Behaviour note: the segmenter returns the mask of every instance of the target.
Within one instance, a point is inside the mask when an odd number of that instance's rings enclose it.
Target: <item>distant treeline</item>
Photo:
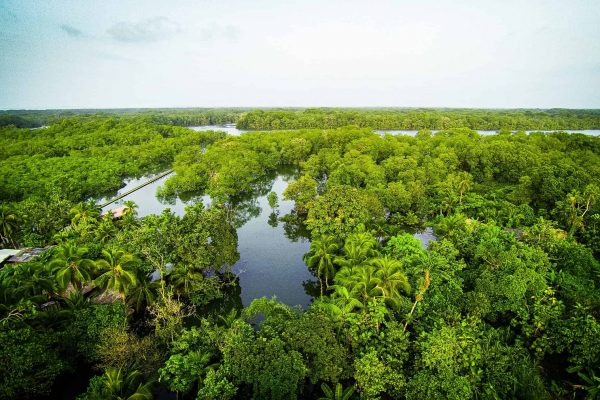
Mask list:
[[[307,109],[288,108],[283,109],[215,108],[130,108],[126,109],[21,110],[0,111],[0,126],[14,126],[20,128],[32,128],[49,125],[68,117],[86,115],[93,115],[102,117],[119,116],[144,117],[154,123],[183,126],[218,125],[236,122],[239,129],[256,130],[270,130],[312,128],[327,129],[353,125],[366,128],[407,130],[434,129],[438,130],[463,127],[479,130],[550,130],[573,129],[600,129],[600,110],[583,110],[561,109],[538,110],[520,109],[507,110],[475,109],[404,109],[394,108],[372,109],[313,108]]]
[[[519,109],[515,110],[451,109],[317,109],[291,110],[256,110],[243,114],[237,122],[237,128],[252,130],[266,130],[312,128],[334,128],[352,125],[377,129],[417,130],[422,129],[445,129],[463,127],[480,130],[498,130],[502,129],[523,130],[600,129],[600,110],[570,110],[566,109],[532,110]]]
[[[129,109],[95,109],[51,110],[16,110],[0,111],[0,126],[14,126],[20,128],[32,128],[46,126],[68,117],[87,115],[93,115],[102,117],[117,116],[146,117],[154,123],[181,126],[218,125],[229,123],[235,123],[241,114],[249,109],[195,109],[181,108],[157,109],[131,108]]]
[[[57,193],[67,200],[75,202],[111,193],[123,186],[124,179],[163,171],[171,166],[175,155],[191,146],[204,146],[223,137],[223,132],[198,132],[182,127],[157,124],[142,117],[118,117],[78,116],[64,119],[45,128],[32,130],[13,127],[0,127],[0,202],[19,202],[32,197],[43,198],[52,193]]]

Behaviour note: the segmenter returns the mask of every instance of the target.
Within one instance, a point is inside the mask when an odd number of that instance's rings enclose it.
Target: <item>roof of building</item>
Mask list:
[[[8,259],[20,253],[21,251],[22,250],[14,249],[0,249],[0,264],[1,264]]]
[[[103,215],[105,215],[109,213],[112,213],[112,217],[115,219],[123,217],[128,208],[127,206],[123,206],[121,207],[115,208],[108,211]]]
[[[20,263],[29,261],[35,257],[39,255],[52,246],[48,246],[43,248],[29,248],[21,249],[18,254],[13,255],[6,261],[13,263]]]

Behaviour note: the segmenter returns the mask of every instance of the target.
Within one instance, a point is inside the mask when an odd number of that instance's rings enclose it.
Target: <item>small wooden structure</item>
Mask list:
[[[20,263],[27,262],[38,256],[45,251],[53,246],[47,246],[42,248],[34,248],[12,249],[0,249],[0,266],[8,263]]]
[[[6,262],[12,257],[20,253],[21,250],[15,249],[0,249],[0,265],[2,265]]]
[[[123,217],[127,211],[128,209],[128,207],[127,206],[123,206],[121,207],[115,208],[108,211],[104,214],[102,215],[111,215],[112,213],[112,218],[114,219],[118,219]]]

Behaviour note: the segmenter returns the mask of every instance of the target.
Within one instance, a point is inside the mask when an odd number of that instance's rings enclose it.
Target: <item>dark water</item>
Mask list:
[[[300,237],[291,239],[286,236],[283,223],[278,221],[278,217],[290,213],[293,208],[293,202],[283,200],[282,193],[287,185],[286,177],[280,175],[275,177],[268,191],[277,192],[279,199],[278,215],[273,215],[265,195],[256,196],[245,202],[246,208],[252,211],[244,213],[244,223],[237,229],[240,258],[232,269],[239,277],[242,304],[246,307],[253,299],[264,296],[270,297],[275,296],[281,301],[289,305],[300,305],[305,307],[311,302],[312,296],[306,293],[305,286],[310,287],[315,278],[308,270],[302,259],[303,255],[308,252],[310,244],[307,239]],[[138,206],[139,217],[159,213],[168,208],[179,216],[184,216],[186,203],[178,199],[172,204],[163,203],[156,196],[157,188],[161,186],[168,177],[164,177],[104,208],[103,211],[119,207],[124,201],[133,200]],[[149,179],[150,177],[130,180],[118,193],[122,193]],[[206,196],[201,199],[206,205],[211,200]]]

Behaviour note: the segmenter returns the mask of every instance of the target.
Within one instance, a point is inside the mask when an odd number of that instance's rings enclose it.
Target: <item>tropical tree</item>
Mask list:
[[[384,300],[389,300],[396,303],[400,296],[400,292],[404,292],[406,295],[410,293],[411,289],[408,278],[403,271],[401,262],[386,255],[385,256],[376,258],[370,261],[370,264],[376,268],[375,275],[379,280],[379,284]]]
[[[472,180],[472,176],[467,172],[462,172],[457,175],[455,179],[456,189],[459,195],[459,205],[462,205],[462,201],[464,194],[470,190],[472,186],[473,181]]]
[[[176,292],[183,294],[187,294],[191,293],[198,284],[204,280],[203,274],[199,271],[191,266],[183,265],[178,265],[168,274],[169,282]]]
[[[127,373],[120,368],[108,368],[102,376],[93,378],[87,392],[82,397],[83,399],[94,400],[149,400],[153,399],[152,388],[152,382],[142,383],[142,373],[136,370]]]
[[[100,215],[100,211],[96,204],[92,201],[78,203],[73,207],[72,207],[69,213],[71,217],[71,223],[73,227],[76,227],[84,225],[92,225],[96,224],[98,219]]]
[[[156,300],[157,296],[157,292],[160,287],[160,281],[152,281],[146,276],[139,272],[137,278],[137,284],[129,289],[126,299],[128,305],[134,308],[138,313],[144,310],[148,306],[153,304]]]
[[[336,258],[335,263],[341,267],[347,267],[351,269],[356,266],[360,265],[370,258],[378,255],[379,254],[376,248],[378,244],[377,240],[369,233],[364,230],[364,225],[360,225],[358,230],[347,237],[344,246],[344,255]]]
[[[5,207],[0,207],[0,240],[4,243],[10,243],[14,248],[16,245],[13,238],[19,227],[19,218],[15,212]]]
[[[75,244],[67,242],[59,246],[55,250],[55,255],[49,263],[48,267],[55,275],[57,281],[61,289],[66,289],[69,284],[80,290],[84,284],[92,280],[91,275],[95,268],[95,263],[91,260],[84,257],[88,251],[85,247],[77,247]]]
[[[335,277],[336,284],[346,287],[351,295],[359,300],[364,304],[374,298],[383,297],[383,293],[381,283],[381,279],[376,275],[377,270],[371,265],[364,265],[354,269],[351,273],[346,273],[342,274],[342,269]]]
[[[563,208],[567,224],[569,227],[569,234],[571,235],[575,234],[578,230],[584,230],[584,219],[586,215],[594,206],[600,197],[600,189],[597,185],[589,184],[582,193],[576,190],[573,191],[568,194],[565,201],[559,203]]]
[[[105,271],[95,279],[97,285],[105,290],[113,291],[123,295],[127,294],[128,290],[137,284],[137,280],[134,268],[139,265],[140,261],[132,255],[122,250],[111,248],[102,251],[104,259],[98,260],[96,264],[100,270]]]
[[[124,214],[126,215],[130,214],[131,215],[136,216],[138,212],[137,210],[139,207],[135,202],[131,200],[126,200],[123,204],[125,208]]]
[[[1,281],[1,285],[7,289],[11,289],[14,294],[20,298],[30,298],[43,295],[45,293],[55,293],[56,285],[56,281],[52,275],[37,262],[30,262],[15,266],[11,273],[4,274]]]
[[[355,391],[354,387],[352,386],[344,389],[341,383],[338,382],[335,387],[335,392],[328,384],[324,383],[320,386],[325,396],[318,399],[320,400],[348,400],[351,398]]]
[[[323,283],[322,278],[325,277],[325,282],[327,289],[329,286],[329,278],[333,278],[335,274],[335,268],[333,262],[338,246],[333,236],[328,235],[324,235],[314,240],[312,240],[309,253],[304,255],[304,260],[309,268],[313,269],[316,273],[320,282],[321,296],[323,295]]]
[[[113,218],[104,218],[98,225],[95,231],[95,239],[101,243],[106,243],[116,234],[117,230],[112,219]]]
[[[319,309],[323,310],[337,327],[339,334],[339,330],[349,316],[353,314],[358,309],[362,308],[363,304],[358,300],[352,296],[346,287],[337,285],[332,286],[335,291],[327,301],[320,301],[315,304]]]

